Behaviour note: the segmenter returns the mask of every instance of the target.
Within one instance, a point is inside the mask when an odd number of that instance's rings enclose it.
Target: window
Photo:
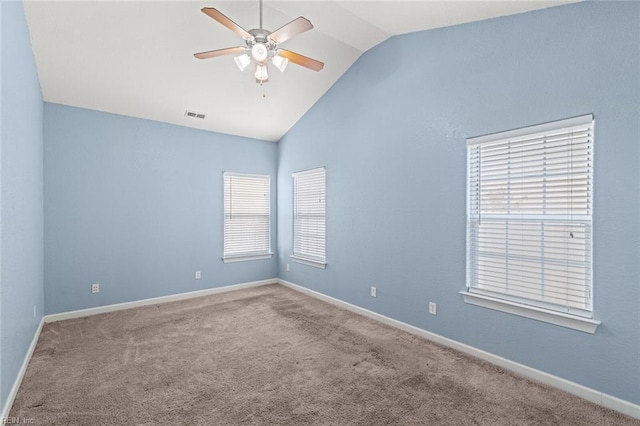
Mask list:
[[[268,258],[272,257],[270,235],[270,176],[240,174],[224,172],[224,252],[223,259],[225,263],[230,262]]]
[[[324,167],[293,173],[294,203],[294,230],[293,255],[291,256],[294,261],[322,268],[326,267],[326,172]]]
[[[483,296],[464,300],[475,304],[482,299],[488,300],[495,309],[495,301],[505,301],[509,309],[529,307],[538,314],[547,311],[558,312],[567,317],[592,317],[592,214],[593,116],[580,117],[472,139],[468,139],[467,294]]]

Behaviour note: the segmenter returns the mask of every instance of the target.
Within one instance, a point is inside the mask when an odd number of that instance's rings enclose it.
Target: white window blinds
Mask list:
[[[270,176],[240,174],[224,172],[224,261],[230,261],[271,256],[270,235]]]
[[[590,115],[468,140],[467,286],[469,291],[544,308],[588,317],[592,317],[592,194],[593,140],[593,117]]]
[[[317,168],[300,172],[293,173],[294,201],[294,231],[293,256],[294,260],[301,260],[314,266],[324,267],[326,262],[326,168]]]

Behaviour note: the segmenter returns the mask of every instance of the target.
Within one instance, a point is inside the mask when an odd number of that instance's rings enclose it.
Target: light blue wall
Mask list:
[[[509,359],[636,403],[640,403],[640,212],[639,208],[640,66],[640,3],[587,2],[492,20],[395,37],[366,53],[279,143],[278,202],[279,277]],[[465,304],[458,292],[465,287],[465,218],[466,138],[586,114],[596,114],[594,242],[595,317],[603,322],[594,335]],[[292,239],[292,200],[291,172],[323,165],[327,167],[327,270],[290,263]],[[438,316],[428,315],[428,301],[438,302]],[[378,298],[368,296],[371,285],[377,286]]]
[[[6,399],[24,359],[42,315],[44,302],[43,277],[43,103],[22,2],[0,1],[1,64],[0,157],[0,204],[2,224],[0,239],[0,349],[0,406],[4,406]],[[37,312],[34,318],[34,305]]]
[[[277,277],[277,258],[226,264],[221,261],[223,246],[223,171],[265,174],[272,175],[272,211],[273,247],[275,251],[277,144],[192,129],[140,119],[53,104],[45,103],[44,125],[45,137],[44,166],[45,188],[45,275],[46,313],[56,313]],[[100,293],[90,294],[91,283],[100,283]],[[195,270],[202,270],[202,280],[195,281]]]
[[[0,402],[4,403],[42,312],[53,313],[270,278],[277,276],[473,346],[627,400],[640,404],[640,287],[640,119],[640,3],[583,3],[493,20],[396,37],[367,52],[278,145],[53,104],[44,104],[44,155],[42,150],[43,106],[21,3],[1,2],[0,133]],[[592,335],[464,304],[457,292],[464,288],[465,236],[465,138],[587,113],[596,115],[594,265],[595,315],[604,324]],[[272,206],[275,249],[275,215],[278,210],[278,260],[222,264],[222,171],[272,174]],[[322,270],[291,263],[291,172],[322,165],[328,168],[328,269]],[[427,315],[427,302],[438,302],[438,316]],[[92,282],[101,282],[101,292],[92,296],[89,289]],[[368,296],[371,284],[379,288],[376,300]],[[46,306],[43,299],[43,233]],[[202,281],[193,280],[194,270],[202,270]],[[44,158],[44,231],[43,223],[43,154]]]

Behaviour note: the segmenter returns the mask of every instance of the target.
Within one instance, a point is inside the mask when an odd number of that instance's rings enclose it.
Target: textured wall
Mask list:
[[[367,52],[278,145],[53,104],[44,105],[44,262],[47,313],[53,313],[281,276],[282,278],[510,359],[640,404],[640,308],[640,201],[639,147],[640,125],[640,3],[587,2],[520,15],[396,37]],[[465,138],[585,114],[596,114],[594,263],[595,317],[603,322],[595,336],[465,304],[458,293],[465,285]],[[43,310],[42,102],[21,2],[1,2],[0,159],[0,296],[0,403],[5,401]],[[269,260],[222,264],[222,170],[278,175],[278,194],[272,180],[275,249],[276,196],[278,203],[278,263]],[[322,165],[327,166],[328,268],[324,270],[291,263],[291,172]],[[438,316],[427,315],[427,301],[438,302]],[[101,282],[101,292],[93,296],[88,290],[92,282]],[[378,286],[378,298],[369,298],[369,286]],[[195,269],[204,272],[201,282],[193,279]]]
[[[2,68],[1,78],[0,161],[0,203],[2,226],[0,237],[0,313],[1,317],[0,340],[0,407],[4,404],[26,354],[43,312],[43,167],[43,103],[22,2],[1,2],[0,20]]]
[[[223,171],[265,174],[272,175],[272,219],[274,234],[272,244],[275,251],[275,207],[277,144],[218,134],[140,119],[45,103],[44,125],[45,133],[44,169],[45,183],[45,265],[46,313],[55,313],[277,277],[277,260],[273,259],[224,264],[221,259],[223,247]],[[90,294],[91,283],[100,283],[100,293]],[[195,270],[202,270],[202,280],[194,280]]]
[[[640,4],[623,2],[587,2],[486,21],[394,37],[366,53],[279,143],[278,198],[279,277],[495,354],[630,401],[640,404],[640,332],[639,215],[640,57]],[[580,115],[595,113],[594,286],[595,317],[603,322],[594,335],[465,304],[458,292],[465,288],[466,138]],[[327,270],[291,263],[292,225],[291,172],[323,165],[327,167]],[[428,315],[428,301],[438,302],[438,316]],[[377,286],[378,298],[368,296],[371,285]]]

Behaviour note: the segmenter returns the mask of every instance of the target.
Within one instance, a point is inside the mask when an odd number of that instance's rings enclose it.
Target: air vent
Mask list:
[[[203,119],[205,118],[205,114],[187,110],[185,112],[185,116],[192,118]]]

